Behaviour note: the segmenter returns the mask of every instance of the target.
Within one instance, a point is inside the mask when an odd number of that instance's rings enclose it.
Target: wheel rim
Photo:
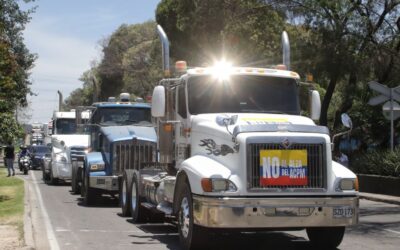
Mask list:
[[[137,201],[137,194],[136,183],[134,182],[133,181],[132,186],[131,198],[131,202],[132,210],[135,211],[136,211]]]
[[[188,238],[187,237],[189,233],[190,217],[190,210],[189,203],[187,197],[184,197],[181,202],[179,214],[179,223],[182,234],[184,238]]]
[[[126,198],[127,192],[126,183],[125,179],[123,179],[122,188],[122,205],[125,206],[126,202]]]

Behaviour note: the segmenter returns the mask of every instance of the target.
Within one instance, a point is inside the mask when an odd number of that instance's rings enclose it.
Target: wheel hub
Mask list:
[[[137,191],[135,182],[133,182],[132,185],[131,200],[131,204],[133,212],[134,211],[136,211],[137,197]]]
[[[181,202],[179,213],[179,224],[183,237],[187,238],[187,237],[189,233],[190,219],[190,210],[188,201],[187,197],[184,197]]]
[[[126,186],[126,182],[124,178],[122,185],[122,205],[125,206],[126,202],[126,197],[127,193],[126,190],[127,192]]]

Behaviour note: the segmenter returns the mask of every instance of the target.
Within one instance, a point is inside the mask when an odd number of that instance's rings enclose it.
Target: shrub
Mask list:
[[[400,177],[400,148],[396,148],[392,153],[390,150],[384,150],[368,151],[359,155],[354,157],[351,166],[352,170],[357,173],[364,174],[374,174],[379,175]]]

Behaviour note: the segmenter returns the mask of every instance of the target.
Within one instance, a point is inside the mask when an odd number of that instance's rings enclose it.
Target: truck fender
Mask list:
[[[204,192],[201,186],[201,178],[220,178],[229,179],[231,176],[231,170],[222,164],[208,157],[200,155],[196,155],[182,162],[180,167],[180,171],[185,173],[191,189],[192,193],[201,195],[205,193]],[[177,177],[177,185],[179,180]]]
[[[89,174],[90,170],[90,166],[93,164],[105,164],[102,154],[99,152],[90,152],[85,156],[84,167],[85,176],[87,176]]]
[[[346,167],[339,163],[335,161],[332,161],[332,166],[333,178],[333,187],[337,187],[340,180],[343,179],[356,179],[357,177],[353,172]]]

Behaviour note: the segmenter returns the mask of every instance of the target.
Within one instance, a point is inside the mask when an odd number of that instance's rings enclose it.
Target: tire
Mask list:
[[[181,189],[179,193],[178,204],[179,207],[177,216],[178,222],[178,228],[180,244],[183,249],[187,250],[196,248],[203,249],[207,236],[207,232],[202,228],[198,226],[194,225],[193,210],[193,203],[192,196],[189,184],[188,185],[187,180],[181,187]]]
[[[73,194],[79,194],[81,192],[79,182],[79,170],[78,165],[76,161],[72,162],[72,170],[71,185],[71,189]]]
[[[53,176],[53,172],[51,167],[50,169],[50,174],[49,181],[48,183],[52,185],[57,185],[58,183],[58,178],[56,178]]]
[[[130,197],[131,204],[130,209],[131,207],[131,212],[132,218],[135,223],[140,223],[145,222],[147,218],[146,216],[146,212],[145,208],[141,206],[141,199],[139,193],[139,185],[138,178],[135,173],[132,178],[131,184],[130,187],[130,191],[131,199]]]
[[[24,175],[27,175],[28,174],[28,170],[29,169],[25,168],[23,170]]]
[[[132,179],[131,176],[133,176],[125,171],[121,179],[119,191],[119,196],[120,206],[122,211],[122,215],[123,217],[127,217],[131,216],[131,207],[130,209],[131,200],[130,187]]]
[[[335,249],[339,246],[342,241],[344,235],[345,229],[345,227],[319,227],[317,228],[307,228],[306,231],[311,244],[319,249]]]
[[[85,176],[84,179],[82,188],[81,193],[82,198],[83,196],[83,204],[87,206],[95,204],[96,201],[99,195],[98,191],[96,189],[89,187],[89,176]]]

